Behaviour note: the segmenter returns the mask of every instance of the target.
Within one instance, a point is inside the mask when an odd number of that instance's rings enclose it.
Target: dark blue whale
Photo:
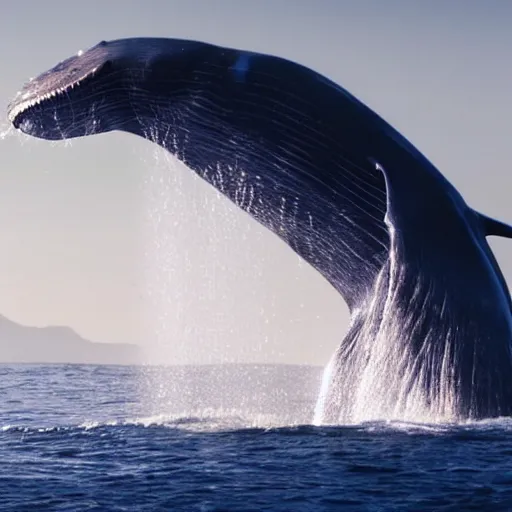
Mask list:
[[[319,271],[345,299],[353,316],[349,330],[327,368],[317,408],[316,421],[334,423],[376,418],[461,419],[510,415],[512,407],[512,306],[508,287],[485,237],[492,235],[512,237],[512,228],[472,210],[453,186],[419,151],[380,117],[338,85],[310,69],[281,58],[184,40],[140,38],[105,42],[68,59],[26,84],[8,108],[11,124],[29,135],[51,140],[64,139],[120,130],[143,136],[164,147],[226,196],[286,242],[295,252]]]

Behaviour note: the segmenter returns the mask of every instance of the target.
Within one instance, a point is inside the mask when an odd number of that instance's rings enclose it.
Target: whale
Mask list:
[[[390,124],[341,86],[316,71],[285,58],[189,40],[158,38],[130,38],[103,42],[70,57],[25,84],[8,106],[8,118],[14,127],[27,135],[48,140],[64,140],[118,130],[143,137],[161,146],[278,237],[331,284],[347,304],[352,319],[324,373],[313,422],[320,424],[337,424],[384,418],[460,421],[511,415],[512,409],[512,305],[508,286],[487,240],[489,236],[512,237],[511,226],[471,209],[457,190],[431,162]]]

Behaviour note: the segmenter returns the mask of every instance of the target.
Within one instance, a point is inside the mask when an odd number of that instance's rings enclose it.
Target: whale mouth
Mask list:
[[[83,85],[97,74],[99,67],[95,67],[77,79],[68,83],[46,91],[39,91],[37,85],[34,89],[30,82],[19,92],[12,103],[8,106],[8,118],[15,128],[21,128],[23,118],[31,113],[58,103],[63,99],[69,99],[69,95],[74,88]],[[42,80],[42,76],[36,80]]]
[[[97,109],[106,102],[111,85],[111,63],[101,51],[92,53],[88,52],[78,54],[59,63],[55,67],[26,83],[8,106],[7,117],[14,127],[28,135],[49,140],[59,140],[91,134],[106,130],[100,128],[101,120]]]

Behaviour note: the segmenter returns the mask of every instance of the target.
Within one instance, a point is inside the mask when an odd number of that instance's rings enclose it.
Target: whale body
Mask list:
[[[512,305],[507,284],[485,237],[492,235],[512,237],[512,227],[474,211],[441,173],[393,127],[340,86],[312,70],[283,58],[192,41],[174,39],[134,38],[101,43],[62,62],[25,85],[9,106],[8,117],[16,128],[30,135],[49,140],[68,139],[119,130],[142,136],[162,146],[280,238],[313,267],[341,294],[351,311],[351,324],[326,370],[314,420],[319,423],[337,423],[379,418],[420,418],[465,419],[510,415],[512,407]]]

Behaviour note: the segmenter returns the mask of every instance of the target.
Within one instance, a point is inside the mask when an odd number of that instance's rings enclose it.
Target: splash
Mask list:
[[[243,417],[254,418],[270,417],[274,409],[286,423],[293,423],[297,418],[307,421],[301,410],[290,411],[284,414],[278,409],[288,400],[281,383],[274,381],[272,389],[268,385],[269,374],[278,381],[278,375],[264,367],[253,371],[254,365],[243,365],[236,370],[234,363],[275,359],[276,354],[268,336],[269,322],[275,315],[275,297],[265,284],[265,261],[261,260],[262,239],[267,236],[263,228],[246,215],[240,215],[239,209],[163,149],[151,147],[151,152],[144,157],[147,174],[144,187],[147,209],[145,247],[145,277],[148,309],[146,317],[147,346],[146,365],[140,374],[140,395],[149,407],[152,416],[198,412],[213,407],[220,410],[238,410]],[[222,173],[218,171],[218,179],[222,181]]]
[[[435,286],[427,275],[417,274],[412,295],[409,284],[411,280],[403,275],[406,266],[396,265],[396,254],[391,250],[389,267],[384,267],[376,283],[372,299],[362,312],[354,311],[352,323],[345,338],[324,372],[322,388],[317,402],[314,420],[315,424],[358,424],[365,421],[386,420],[429,423],[449,423],[458,421],[462,417],[470,417],[475,393],[472,382],[461,383],[461,376],[474,375],[475,366],[464,368],[459,360],[462,347],[471,339],[482,342],[472,331],[456,324],[457,315],[448,313],[459,303],[446,297],[444,288]],[[435,317],[426,313],[431,310],[433,304],[444,304]],[[468,407],[468,414],[459,414],[463,407]],[[463,395],[464,384],[470,389]]]
[[[265,429],[297,426],[298,424],[291,423],[271,414],[249,414],[245,411],[234,409],[221,409],[208,408],[192,411],[184,411],[172,414],[160,414],[130,418],[124,420],[96,421],[83,422],[79,427],[87,430],[91,430],[103,427],[132,426],[148,428],[153,427],[164,427],[193,432],[216,432],[251,429]]]
[[[6,138],[16,134],[16,132],[14,128],[11,123],[4,122],[0,124],[0,140],[2,140],[6,139]]]
[[[251,260],[251,246],[257,246],[261,239],[262,229],[247,217],[240,215],[236,207],[165,151],[152,150],[151,161],[145,163],[148,170],[144,192],[147,204],[147,227],[145,245],[145,280],[151,308],[148,314],[148,330],[153,333],[154,342],[151,362],[158,364],[198,364],[231,363],[243,360],[258,360],[266,341],[264,330],[246,332],[242,323],[244,317],[251,317],[251,303],[265,295],[261,265]],[[269,311],[264,307],[256,311],[256,316],[264,320]],[[245,335],[251,339],[235,345],[232,340]],[[240,302],[242,296],[247,305]]]
[[[164,365],[222,364],[238,362],[248,355],[237,351],[231,343],[238,328],[241,336],[249,336],[248,331],[240,327],[240,320],[233,313],[242,304],[234,298],[248,271],[261,277],[261,262],[248,259],[249,250],[244,246],[253,237],[261,237],[261,232],[218,192],[214,191],[166,151],[153,148],[145,165],[149,172],[144,186],[148,207],[146,251],[146,280],[150,307],[147,332],[153,337],[148,362]],[[370,304],[366,324],[357,326],[357,311],[349,330],[358,328],[359,349],[344,342],[325,368],[321,385],[311,381],[311,392],[318,394],[314,410],[306,417],[303,410],[286,412],[284,423],[294,424],[298,418],[304,423],[340,425],[374,421],[452,422],[455,418],[450,413],[454,407],[447,361],[450,357],[450,343],[444,344],[445,354],[434,358],[443,361],[442,387],[433,391],[441,397],[426,394],[424,383],[428,378],[429,367],[425,365],[418,379],[414,356],[395,340],[408,319],[381,310],[382,304]],[[189,413],[191,417],[212,406],[220,410],[236,410],[251,417],[265,416],[275,404],[271,389],[265,390],[265,375],[239,373],[232,381],[227,368],[216,366],[214,372],[202,367],[197,373],[189,368],[170,371],[154,371],[146,368],[141,377],[142,396],[151,406],[151,417]],[[378,286],[384,287],[375,297],[387,296],[385,310],[400,302],[383,276]],[[259,351],[265,351],[264,336],[252,342]],[[265,296],[252,283],[251,293],[260,292],[258,299]],[[289,397],[281,396],[280,406],[290,401]],[[258,384],[249,390],[248,377]],[[245,294],[241,300],[248,303],[250,298]],[[149,138],[157,138],[159,134],[151,132]],[[228,386],[220,383],[221,379],[231,382]],[[218,181],[223,179],[222,172],[218,171]],[[274,307],[269,299],[267,307]]]

